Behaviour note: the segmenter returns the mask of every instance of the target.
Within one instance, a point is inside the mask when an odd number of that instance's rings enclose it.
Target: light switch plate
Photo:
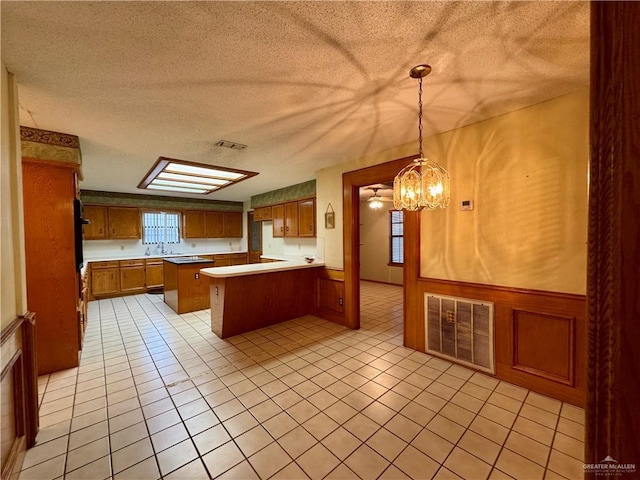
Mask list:
[[[467,211],[473,210],[474,206],[473,205],[473,200],[464,200],[460,202],[460,210]]]

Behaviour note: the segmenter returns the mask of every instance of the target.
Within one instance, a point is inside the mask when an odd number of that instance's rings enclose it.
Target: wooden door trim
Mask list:
[[[640,4],[636,2],[592,2],[591,7],[591,66],[588,271],[587,284],[588,310],[587,320],[588,349],[585,460],[587,464],[600,462],[609,455],[622,464],[640,462],[640,418],[636,412],[640,396],[640,386],[637,381],[640,370],[640,357],[637,352],[637,343],[640,336],[640,303],[638,299],[640,252],[637,241],[640,236],[640,218],[638,214],[640,194],[639,130],[640,86],[637,80],[640,76],[640,33],[637,27],[640,22]],[[587,471],[587,478],[594,478],[597,473]]]
[[[359,275],[360,254],[359,249],[360,237],[359,226],[360,222],[359,207],[359,187],[381,182],[392,181],[397,173],[414,159],[416,155],[407,157],[349,172],[343,173],[343,240],[345,291],[344,306],[346,326],[353,329],[360,329],[360,300]],[[414,254],[419,251],[419,228],[415,231],[416,222],[412,222],[409,232],[405,226],[405,325],[408,311],[406,303],[407,283],[407,266],[412,262],[419,263]],[[407,258],[407,252],[415,256]],[[409,271],[412,275],[415,273],[411,267]],[[417,240],[417,246],[411,244]],[[416,276],[413,281],[417,280]]]

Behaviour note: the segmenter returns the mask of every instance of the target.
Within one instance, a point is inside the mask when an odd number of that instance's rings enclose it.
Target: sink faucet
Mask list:
[[[164,246],[164,242],[160,242],[157,246],[160,250],[160,253],[163,255],[167,253]]]

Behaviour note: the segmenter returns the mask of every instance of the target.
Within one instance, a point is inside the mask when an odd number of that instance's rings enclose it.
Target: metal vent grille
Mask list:
[[[493,303],[469,299],[436,295],[425,292],[425,317],[426,347],[427,353],[446,358],[489,373],[495,373],[493,335]]]

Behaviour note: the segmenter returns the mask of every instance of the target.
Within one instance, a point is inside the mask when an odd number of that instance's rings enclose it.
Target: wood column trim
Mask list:
[[[354,329],[360,328],[360,291],[359,286],[360,274],[359,270],[360,260],[360,251],[359,242],[360,238],[359,191],[360,187],[382,182],[392,181],[397,173],[418,156],[414,155],[385,163],[368,167],[343,174],[343,240],[345,292],[345,326]],[[415,235],[419,235],[419,231],[408,231],[405,224],[405,266],[411,262],[417,262],[419,267],[419,257],[408,259],[407,252],[419,251],[419,239]],[[410,245],[415,241],[418,247]],[[406,282],[404,289],[406,294],[407,288]],[[405,313],[408,307],[405,303]],[[417,281],[417,276],[413,281]]]
[[[597,463],[609,455],[619,462],[640,464],[640,418],[636,412],[640,399],[640,359],[637,342],[640,337],[640,304],[638,290],[640,283],[640,183],[640,60],[640,2],[593,2],[591,6],[591,77],[589,223],[587,292],[588,300],[588,382],[585,463]],[[587,478],[594,478],[596,474],[587,472]]]

